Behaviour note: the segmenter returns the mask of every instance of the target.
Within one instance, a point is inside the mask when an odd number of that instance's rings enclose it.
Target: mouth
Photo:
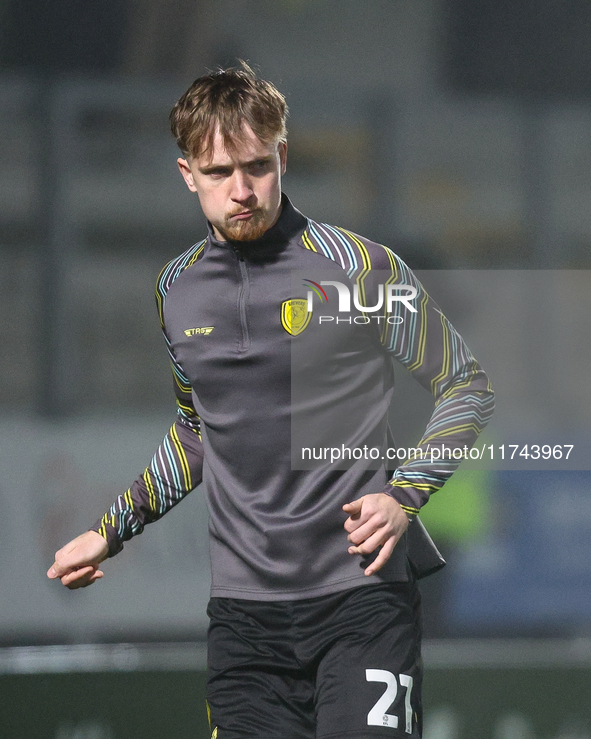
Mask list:
[[[230,220],[246,220],[254,216],[254,211],[250,210],[232,214],[229,219]]]

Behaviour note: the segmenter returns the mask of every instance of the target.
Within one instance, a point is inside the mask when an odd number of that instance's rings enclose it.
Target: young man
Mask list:
[[[183,155],[177,163],[189,190],[196,193],[209,223],[209,235],[165,267],[157,282],[157,303],[172,361],[179,415],[145,472],[94,527],[61,549],[47,575],[70,588],[84,587],[104,576],[98,565],[203,482],[209,505],[212,582],[208,644],[208,701],[213,735],[223,739],[311,739],[315,737],[419,737],[421,733],[420,616],[416,577],[441,563],[415,516],[433,491],[441,487],[459,461],[443,451],[470,447],[492,412],[492,393],[486,376],[461,339],[406,266],[391,250],[347,231],[306,219],[280,191],[287,156],[284,97],[269,83],[258,79],[246,65],[199,78],[176,104],[171,115],[172,128]],[[393,382],[391,358],[397,358],[436,398],[435,410],[414,454],[388,479],[384,443]],[[310,448],[341,450],[346,464],[324,459],[313,465],[294,464],[302,438]]]

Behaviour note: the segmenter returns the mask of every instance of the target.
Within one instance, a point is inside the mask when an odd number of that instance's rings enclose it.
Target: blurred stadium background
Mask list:
[[[589,739],[591,735],[591,499],[590,495],[591,161],[591,6],[587,0],[127,0],[4,0],[0,5],[0,593],[0,736],[7,739],[111,739],[207,736],[203,696],[205,609],[209,584],[205,504],[198,491],[107,564],[104,583],[72,594],[44,577],[56,549],[90,525],[144,467],[174,417],[168,364],[153,305],[153,284],[161,266],[200,237],[204,227],[197,207],[175,170],[176,149],[167,129],[168,109],[202,71],[246,59],[286,92],[291,111],[289,165],[284,187],[298,208],[316,219],[337,223],[392,246],[421,276],[493,378],[499,407],[483,441],[495,450],[495,460],[465,466],[425,510],[423,518],[450,562],[445,572],[423,584],[426,607],[426,739]],[[430,399],[400,372],[394,419],[398,443],[411,446],[430,411]],[[519,452],[533,444],[550,445],[550,459],[535,461]],[[514,459],[498,460],[502,445],[519,445]],[[575,445],[568,460],[557,458],[567,445]]]

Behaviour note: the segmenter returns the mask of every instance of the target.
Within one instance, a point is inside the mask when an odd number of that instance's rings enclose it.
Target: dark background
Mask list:
[[[591,241],[591,5],[581,0],[368,0],[96,0],[4,0],[0,5],[0,547],[0,643],[4,650],[42,645],[198,641],[204,639],[208,576],[205,505],[199,491],[109,564],[105,581],[86,592],[66,593],[43,577],[56,549],[93,522],[144,467],[174,418],[170,373],[153,303],[153,284],[162,265],[203,236],[203,218],[175,169],[176,148],[168,131],[168,111],[192,80],[205,71],[246,59],[285,93],[290,107],[288,169],[284,187],[298,208],[314,219],[340,225],[391,246],[416,270],[489,372],[498,396],[498,410],[482,441],[488,445],[576,444],[578,462],[560,467],[551,460],[526,472],[509,463],[462,469],[425,509],[423,518],[449,561],[446,571],[424,584],[426,637],[433,640],[558,639],[584,653],[591,633],[591,511],[588,494],[591,398],[588,390]],[[548,677],[523,675],[524,702],[510,706],[496,689],[483,731],[498,739],[585,739],[590,734],[575,701],[542,727],[533,705],[563,679],[549,667]],[[392,414],[399,444],[414,444],[431,410],[431,398],[398,371],[399,387]],[[482,709],[457,703],[441,688],[432,702],[431,738],[455,739]],[[35,735],[63,739],[124,736],[100,716],[94,729],[83,715],[65,713]],[[16,652],[4,651],[1,664],[13,664]],[[467,675],[456,664],[452,685]],[[6,691],[27,692],[16,679]]]

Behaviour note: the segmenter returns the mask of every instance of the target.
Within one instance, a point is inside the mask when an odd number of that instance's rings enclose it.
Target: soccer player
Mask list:
[[[212,584],[209,614],[207,699],[213,737],[221,739],[421,737],[420,601],[416,580],[442,563],[416,515],[432,493],[442,486],[459,462],[449,451],[470,448],[492,412],[492,393],[487,377],[463,341],[408,268],[390,249],[346,230],[314,221],[299,213],[280,189],[287,159],[285,99],[277,89],[244,65],[198,78],[172,109],[171,126],[182,154],[177,164],[189,190],[197,195],[209,225],[208,235],[166,266],[157,280],[157,305],[171,358],[178,406],[178,417],[145,471],[92,528],[59,550],[48,574],[70,588],[89,586],[104,575],[99,565],[202,482],[209,506]],[[393,383],[392,358],[403,364],[437,399],[422,440],[390,479],[385,442]],[[293,464],[301,441],[317,463]]]

